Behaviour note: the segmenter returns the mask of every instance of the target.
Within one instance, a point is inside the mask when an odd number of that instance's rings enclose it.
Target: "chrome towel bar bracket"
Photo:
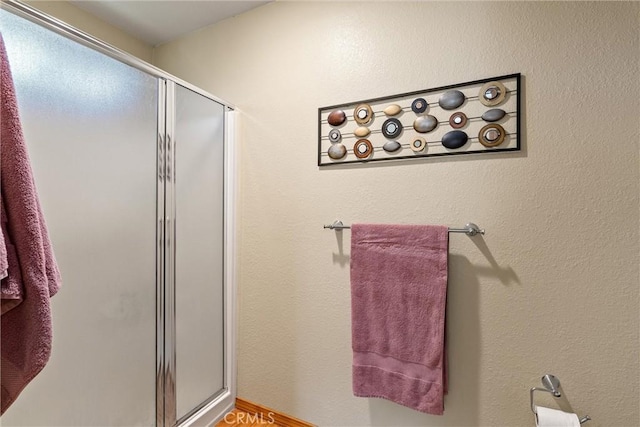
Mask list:
[[[345,229],[349,229],[352,227],[344,225],[341,220],[337,220],[332,223],[333,224],[325,225],[323,227],[324,229],[328,229],[335,230],[339,231]]]
[[[464,233],[470,236],[474,236],[478,234],[485,235],[485,230],[479,228],[476,224],[472,223],[468,223],[462,228],[448,228],[449,233]],[[351,228],[350,226],[344,225],[342,221],[336,220],[331,224],[322,226],[325,229],[329,229],[338,231]]]

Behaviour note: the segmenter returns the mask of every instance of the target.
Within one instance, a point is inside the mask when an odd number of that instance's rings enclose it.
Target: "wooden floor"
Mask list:
[[[261,417],[261,414],[254,414],[254,415],[234,409],[234,410],[227,414],[225,416],[221,421],[216,424],[216,427],[263,427],[268,426],[279,427],[283,427],[281,424],[276,424],[272,418],[266,417]]]
[[[235,403],[235,409],[225,415],[222,420],[217,423],[215,427],[297,427],[316,427],[314,424],[301,420],[281,412],[253,402],[240,398],[236,398]]]

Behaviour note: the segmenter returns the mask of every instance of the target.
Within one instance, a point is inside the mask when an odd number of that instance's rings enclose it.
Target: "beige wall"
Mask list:
[[[639,3],[471,3],[275,2],[156,49],[157,65],[235,104],[242,110],[239,225],[239,395],[322,425],[383,426],[534,426],[527,392],[545,372],[559,376],[576,412],[593,416],[592,426],[639,426],[639,150]],[[448,327],[451,386],[443,417],[428,416],[383,400],[356,398],[351,393],[350,348],[349,231],[342,236],[321,227],[335,219],[352,222],[463,224],[472,220],[487,229],[486,237],[451,236]],[[520,154],[487,155],[323,169],[316,167],[317,107],[337,104],[511,73],[524,73],[524,149]]]
[[[30,0],[24,2],[35,8],[77,28],[91,35],[139,58],[150,63],[152,59],[153,47],[90,14],[66,1],[54,1]]]

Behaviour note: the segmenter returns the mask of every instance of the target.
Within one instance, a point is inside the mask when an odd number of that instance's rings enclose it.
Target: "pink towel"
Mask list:
[[[446,357],[444,349],[448,246],[448,228],[443,226],[353,224],[351,231],[352,346],[353,350],[353,391],[355,396],[383,398],[428,414],[443,415],[446,389]]]
[[[2,245],[4,252],[0,255],[4,256],[6,263],[5,274],[0,283],[0,294],[1,314],[4,314],[22,302],[24,295],[19,270],[15,274],[9,275],[9,264],[15,267],[18,263],[17,255],[15,252],[15,248],[10,241],[4,241],[4,235],[7,235],[7,218],[2,201],[2,198],[0,194],[0,235],[3,238]]]
[[[42,370],[50,356],[52,337],[50,299],[57,291],[60,285],[60,276],[51,247],[37,195],[18,113],[17,103],[4,43],[0,35],[0,193],[1,200],[0,219],[7,253],[8,267],[8,276],[2,280],[1,347],[0,351],[1,413],[5,412],[29,382]]]
[[[8,274],[8,264],[7,251],[4,236],[6,232],[3,228],[0,232],[0,280],[4,279]],[[0,201],[1,199],[1,191],[0,193]],[[1,297],[4,298],[4,293]],[[1,152],[0,155],[1,157]]]

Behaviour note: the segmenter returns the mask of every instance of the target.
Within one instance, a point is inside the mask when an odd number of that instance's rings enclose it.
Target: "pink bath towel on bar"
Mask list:
[[[351,266],[353,377],[353,391],[355,396],[383,398],[428,414],[443,415],[444,395],[447,391],[445,341],[445,314],[447,283],[448,228],[444,226],[359,224],[353,224],[351,230]]]
[[[50,299],[57,291],[60,285],[60,275],[54,257],[36,191],[18,112],[18,107],[5,47],[0,34],[0,218],[8,262],[7,276],[2,281],[2,301],[0,357],[1,413],[5,412],[26,386],[44,367],[50,356],[52,341],[52,327]]]

